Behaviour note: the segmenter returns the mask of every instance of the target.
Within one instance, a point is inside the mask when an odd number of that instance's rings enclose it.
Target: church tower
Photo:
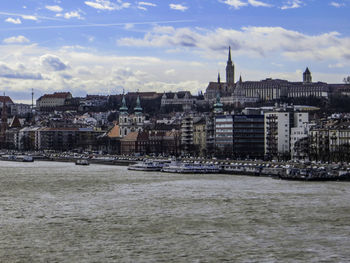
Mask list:
[[[311,83],[312,81],[311,71],[310,73],[308,66],[303,74],[303,81],[304,85],[306,83]]]
[[[120,136],[122,137],[126,136],[130,131],[130,120],[128,112],[128,107],[126,106],[126,102],[125,97],[123,94],[122,105],[119,110],[119,118]]]
[[[226,69],[226,80],[227,86],[233,86],[234,84],[234,66],[231,57],[231,49],[229,46],[229,51],[227,64]]]
[[[136,131],[141,131],[143,130],[143,126],[145,118],[144,113],[143,115],[143,110],[141,106],[140,99],[139,95],[137,98],[136,105],[134,109],[134,114],[135,112],[134,119],[134,124],[136,127]]]

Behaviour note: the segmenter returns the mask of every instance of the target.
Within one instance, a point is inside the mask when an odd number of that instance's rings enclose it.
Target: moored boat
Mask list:
[[[23,155],[22,162],[34,162],[34,160],[33,156],[28,155],[25,155],[24,157]]]
[[[285,169],[284,173],[279,174],[277,178],[284,180],[307,181],[350,181],[350,174],[349,172],[345,172],[338,170],[330,170],[315,168],[293,168],[289,169]]]
[[[164,166],[164,162],[160,161],[154,161],[149,160],[145,161],[134,164],[128,166],[128,170],[141,171],[161,171],[161,170]]]
[[[86,159],[79,159],[75,161],[75,164],[78,165],[82,165],[86,166],[90,164],[88,160]]]
[[[217,165],[209,164],[190,163],[178,162],[173,162],[167,165],[166,165],[162,168],[162,172],[173,173],[197,173],[201,174],[210,173],[218,173],[220,170],[218,166]]]

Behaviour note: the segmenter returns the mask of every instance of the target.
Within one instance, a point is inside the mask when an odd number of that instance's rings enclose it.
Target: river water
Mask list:
[[[30,163],[0,162],[0,262],[350,262],[350,183],[342,182],[295,182],[275,180],[267,178],[227,175],[186,175],[127,171],[126,167],[97,165],[77,166],[71,163],[39,162]]]

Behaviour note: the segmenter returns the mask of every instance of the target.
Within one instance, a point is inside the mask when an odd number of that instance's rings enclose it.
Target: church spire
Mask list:
[[[122,105],[119,110],[121,114],[122,113],[127,113],[128,111],[128,107],[126,105],[125,95],[123,93]]]
[[[226,69],[226,82],[228,86],[233,86],[234,84],[234,65],[231,58],[231,47],[229,47],[229,51],[227,64]]]
[[[134,107],[135,114],[142,114],[142,110],[143,110],[141,106],[140,99],[139,95],[138,95],[135,108]]]
[[[231,55],[231,48],[229,45],[229,51],[228,58],[228,62],[232,62]]]

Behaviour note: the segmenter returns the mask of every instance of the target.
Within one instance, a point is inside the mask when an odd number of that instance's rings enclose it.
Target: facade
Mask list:
[[[196,103],[197,100],[191,96],[190,92],[186,91],[185,92],[169,93],[164,93],[161,99],[161,107],[172,106],[180,106],[184,111],[188,111],[192,109]]]
[[[133,131],[135,132],[131,132],[125,136],[121,139],[121,154],[126,155],[143,155],[148,153],[149,151],[149,137],[147,132],[141,131]]]
[[[11,105],[11,115],[14,116],[25,116],[27,114],[32,113],[32,109],[31,105],[19,103],[16,103]]]
[[[187,115],[183,117],[181,124],[181,141],[182,153],[185,154],[191,154],[193,151],[193,145],[194,147],[193,140],[193,117],[191,114],[187,114]]]
[[[233,115],[233,152],[234,156],[244,158],[262,158],[264,155],[264,115]]]
[[[294,153],[292,149],[297,141],[304,138],[308,136],[308,132],[309,114],[306,112],[295,112],[291,110],[289,111],[284,111],[266,112],[264,121],[265,123],[265,155],[268,157],[280,157],[288,155]]]
[[[215,116],[215,140],[215,150],[217,154],[218,155],[222,154],[223,155],[231,155],[233,151],[233,115],[218,115],[220,116]]]
[[[221,115],[215,117],[215,148],[218,155],[229,156],[231,155],[236,158],[258,158],[264,156],[264,115]]]
[[[269,112],[265,114],[264,124],[265,130],[265,155],[269,157],[275,157],[284,155],[288,155],[290,150],[290,112]]]
[[[350,122],[346,121],[340,121],[342,122],[326,125],[316,126],[311,128],[310,133],[310,137],[309,141],[310,145],[310,157],[312,160],[331,161],[350,161]]]
[[[193,126],[193,145],[194,143],[196,153],[200,156],[205,156],[206,154],[206,143],[207,139],[206,126],[205,118],[200,117],[199,120],[195,120]]]
[[[57,107],[64,106],[67,99],[72,99],[72,94],[69,92],[56,92],[52,94],[46,94],[42,96],[36,101],[36,105],[40,110],[44,109],[48,109]]]

